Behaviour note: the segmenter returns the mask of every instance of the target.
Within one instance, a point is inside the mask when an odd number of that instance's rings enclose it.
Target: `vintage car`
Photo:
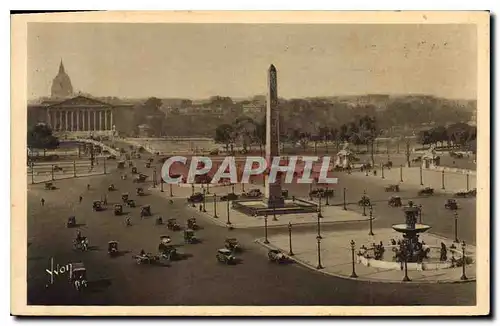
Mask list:
[[[133,162],[131,161],[128,162],[128,167],[134,168],[133,167]]]
[[[216,256],[218,262],[227,264],[231,264],[235,263],[235,259],[236,259],[231,250],[230,250],[226,248],[221,248],[223,249],[218,249]]]
[[[364,206],[366,207],[371,206],[371,202],[368,196],[364,195],[363,195],[361,199],[358,201],[358,205],[363,207]]]
[[[175,260],[178,258],[178,254],[176,249],[174,246],[169,244],[162,241],[159,245],[158,248],[158,253],[159,251],[161,257],[165,259],[170,261]]]
[[[129,194],[127,193],[123,193],[121,196],[122,201],[125,203],[127,203],[129,198]]]
[[[133,174],[137,174],[138,172],[137,167],[132,167],[131,170],[132,175]],[[132,164],[131,162],[129,165]]]
[[[402,202],[401,197],[397,196],[391,196],[388,201],[388,205],[392,207],[400,207],[402,206]]]
[[[108,254],[111,256],[115,256],[119,253],[118,248],[118,242],[116,241],[109,241],[108,244]]]
[[[388,169],[392,168],[393,164],[393,162],[391,161],[389,161],[387,162],[382,165],[384,168],[388,168]]]
[[[53,184],[52,182],[46,182],[45,185],[45,190],[55,190],[56,188]]]
[[[104,208],[102,204],[102,201],[98,200],[94,200],[93,203],[93,210],[96,211],[100,211],[104,210]]]
[[[223,201],[231,201],[236,200],[238,199],[238,195],[234,193],[229,193],[226,195],[224,195],[220,197],[220,200]]]
[[[204,196],[202,193],[197,192],[187,198],[187,202],[190,203],[199,203],[203,202]]]
[[[148,162],[146,163],[145,164],[146,169],[147,168],[151,168],[151,164],[152,163]]]
[[[136,194],[139,196],[143,196],[144,194],[144,189],[142,187],[138,187],[137,189],[136,187]]]
[[[287,190],[282,190],[282,196],[284,199],[288,199],[289,193],[289,191]]]
[[[189,218],[187,221],[187,228],[190,229],[195,230],[199,229],[199,226],[197,224],[196,218],[192,217],[194,218]]]
[[[158,216],[155,220],[155,224],[158,225],[162,225],[163,223],[163,218],[160,216]]]
[[[448,199],[444,206],[445,206],[446,209],[455,210],[459,209],[458,208],[458,205],[455,199]]]
[[[120,204],[115,204],[114,207],[114,215],[121,215],[123,212],[123,206]]]
[[[132,208],[136,207],[136,204],[134,200],[132,199],[128,199],[126,204],[130,207]]]
[[[53,170],[54,172],[58,172],[61,171],[62,173],[63,169],[57,165],[55,165],[53,166]]]
[[[388,192],[399,192],[400,190],[400,189],[399,185],[393,184],[394,185],[389,185],[385,187],[385,191]]]
[[[261,189],[252,189],[247,192],[243,193],[242,196],[244,198],[259,198],[263,196],[263,193],[259,190]]]
[[[108,160],[115,160],[116,158],[116,156],[114,155],[110,155],[105,158]]]
[[[141,207],[141,217],[151,216],[152,215],[151,212],[150,205],[145,205]]]
[[[334,195],[334,190],[332,189],[317,188],[318,189],[314,189],[309,193],[310,197],[324,198],[329,197],[333,197]]]
[[[147,178],[148,176],[144,174],[140,174],[134,178],[133,182],[136,183],[140,183],[144,182]]]
[[[418,196],[427,195],[433,195],[434,193],[434,189],[429,187],[427,187],[418,191]]]
[[[154,162],[154,158],[153,157],[149,157],[151,158],[148,158],[147,162],[149,163],[153,163]]]
[[[417,157],[412,159],[413,164],[414,163],[421,162],[422,161],[422,157],[420,156]]]
[[[179,224],[177,222],[175,218],[171,218],[167,220],[167,228],[173,231],[179,231],[181,229]]]
[[[232,251],[236,251],[240,250],[240,247],[237,239],[235,238],[226,238],[225,243],[225,248]]]
[[[184,239],[185,243],[192,244],[196,243],[198,242],[198,238],[196,238],[194,230],[190,229],[186,229],[184,232]]]
[[[120,169],[124,169],[125,167],[125,162],[123,161],[119,161],[117,164],[117,168]]]
[[[273,249],[268,251],[268,258],[270,262],[283,263],[287,262],[289,259],[284,253],[279,250]]]
[[[140,254],[133,257],[136,261],[136,263],[140,265],[147,264],[156,264],[159,262],[160,258],[159,256],[151,254],[152,253],[143,253],[145,254]]]
[[[87,276],[86,273],[86,269],[83,263],[79,262],[80,263],[72,263],[71,266],[72,266],[69,271],[69,279],[72,284],[75,288],[78,291],[88,286]]]
[[[116,186],[115,188],[114,184],[112,184],[108,186],[108,191],[115,191],[116,190]]]
[[[89,242],[87,238],[86,237],[82,237],[79,239],[74,239],[73,242],[73,247],[78,250],[85,251],[87,251],[89,246]]]
[[[75,227],[76,225],[76,217],[74,216],[70,216],[69,218],[68,216],[67,225],[66,223],[67,227],[68,228]]]

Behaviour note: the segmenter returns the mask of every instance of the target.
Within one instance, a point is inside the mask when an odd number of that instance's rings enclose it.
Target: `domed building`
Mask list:
[[[73,96],[73,89],[69,75],[65,71],[65,69],[62,60],[61,60],[59,68],[59,72],[53,80],[51,90],[51,98],[67,98]]]

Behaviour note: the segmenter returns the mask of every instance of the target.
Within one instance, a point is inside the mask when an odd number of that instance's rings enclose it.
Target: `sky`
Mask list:
[[[477,86],[477,32],[474,25],[458,24],[435,25],[407,24],[370,25],[366,24],[280,24],[191,24],[99,23],[28,23],[28,97],[32,99],[49,95],[52,81],[62,60],[75,90],[97,96],[113,96],[125,98],[143,98],[148,97],[201,99],[216,95],[239,98],[266,93],[268,65],[274,64],[278,72],[278,93],[280,97],[289,98],[370,94],[425,94],[458,99],[475,99]]]

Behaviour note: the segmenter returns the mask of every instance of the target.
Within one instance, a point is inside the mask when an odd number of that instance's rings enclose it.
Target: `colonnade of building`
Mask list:
[[[54,131],[105,131],[113,129],[113,113],[111,109],[86,109],[47,109],[47,121],[49,125],[51,125]]]

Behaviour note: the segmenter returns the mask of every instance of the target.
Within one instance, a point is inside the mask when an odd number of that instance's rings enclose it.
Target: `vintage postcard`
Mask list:
[[[109,12],[12,15],[12,303],[13,315],[95,315],[216,316],[484,315],[490,312],[490,173],[489,12]]]

